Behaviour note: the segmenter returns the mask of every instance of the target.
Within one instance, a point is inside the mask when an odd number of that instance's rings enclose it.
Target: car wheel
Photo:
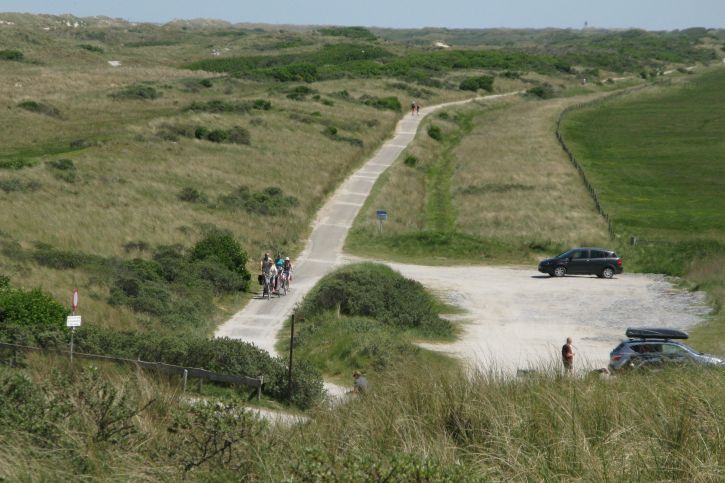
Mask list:
[[[602,277],[606,279],[610,279],[612,278],[614,274],[614,270],[612,268],[608,267],[607,267],[605,268],[604,268],[601,274]]]
[[[562,266],[559,266],[554,269],[554,276],[558,277],[562,277],[565,276],[566,272],[566,268]]]

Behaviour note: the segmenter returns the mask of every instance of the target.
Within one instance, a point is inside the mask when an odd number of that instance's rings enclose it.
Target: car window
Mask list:
[[[608,258],[608,256],[607,252],[599,250],[591,250],[591,253],[590,258],[594,258],[599,259],[604,258]]]
[[[673,344],[665,344],[661,347],[664,354],[673,355],[687,355],[688,353],[683,347]]]
[[[631,347],[636,352],[641,354],[658,353],[662,352],[662,345],[660,344],[642,343],[644,344],[636,344]]]
[[[572,250],[571,258],[573,259],[577,259],[588,258],[588,250],[574,250],[573,252]]]

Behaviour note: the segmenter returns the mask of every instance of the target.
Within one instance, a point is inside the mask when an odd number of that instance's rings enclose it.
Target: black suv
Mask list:
[[[610,279],[616,274],[621,274],[623,270],[622,259],[613,251],[600,248],[574,248],[552,258],[546,259],[540,262],[538,268],[539,272],[546,273],[551,276],[562,277],[567,274],[578,274],[596,275],[597,277]]]
[[[619,344],[610,354],[609,370],[613,372],[624,369],[659,368],[667,364],[683,364],[690,363],[708,366],[717,366],[725,368],[725,359],[711,355],[701,353],[678,341],[689,338],[687,333],[678,330],[659,328],[627,328],[625,335],[630,339]]]

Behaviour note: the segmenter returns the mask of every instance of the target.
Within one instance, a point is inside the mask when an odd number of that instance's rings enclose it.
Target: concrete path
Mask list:
[[[273,297],[269,300],[258,297],[252,300],[240,311],[218,328],[215,336],[242,339],[274,354],[277,335],[286,319],[308,291],[326,274],[342,263],[342,248],[350,227],[378,178],[397,158],[414,138],[421,120],[427,115],[438,109],[467,103],[476,100],[492,100],[519,94],[519,91],[446,103],[422,108],[418,116],[405,115],[398,123],[393,137],[382,145],[376,154],[346,180],[336,191],[319,212],[303,252],[294,263],[294,277],[289,294],[283,297]]]

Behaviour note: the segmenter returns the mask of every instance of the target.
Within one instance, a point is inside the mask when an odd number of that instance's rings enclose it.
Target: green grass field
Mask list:
[[[631,269],[684,276],[692,287],[707,290],[716,311],[710,322],[695,330],[695,342],[700,349],[725,354],[725,320],[722,310],[725,297],[725,119],[716,107],[725,103],[725,69],[717,68],[692,79],[683,85],[657,88],[630,95],[567,115],[563,124],[563,135],[584,167],[588,177],[598,191],[604,208],[611,216],[621,247]],[[639,239],[637,247],[627,245],[631,235]]]

